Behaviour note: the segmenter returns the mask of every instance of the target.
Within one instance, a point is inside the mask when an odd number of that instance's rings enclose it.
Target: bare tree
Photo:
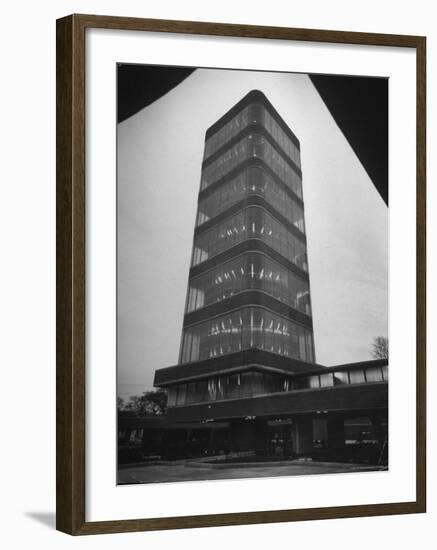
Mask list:
[[[371,355],[376,359],[388,359],[389,355],[389,343],[388,338],[382,336],[376,336],[373,340]]]

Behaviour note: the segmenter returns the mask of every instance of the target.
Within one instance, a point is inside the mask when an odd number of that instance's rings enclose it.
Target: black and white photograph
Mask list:
[[[437,238],[437,205],[435,148],[437,77],[437,30],[432,3],[421,0],[404,8],[393,0],[358,6],[344,0],[209,2],[170,0],[38,3],[20,0],[4,4],[2,87],[3,179],[2,360],[3,369],[2,548],[9,549],[77,550],[120,549],[230,550],[248,546],[253,550],[265,550],[275,544],[340,550],[433,549],[436,536],[437,492],[432,491],[436,459],[437,379],[429,365],[437,364]]]
[[[128,64],[117,64],[117,481],[118,485],[267,477],[382,472],[389,470],[389,433],[388,400],[389,372],[388,271],[389,262],[388,119],[389,78]]]

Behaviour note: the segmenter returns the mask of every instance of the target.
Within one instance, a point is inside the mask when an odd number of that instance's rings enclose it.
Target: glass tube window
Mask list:
[[[366,381],[369,382],[378,382],[383,381],[383,377],[382,370],[380,367],[372,367],[365,370],[366,377]]]
[[[352,384],[363,383],[367,380],[365,380],[364,370],[358,369],[360,370],[349,370],[350,383]]]
[[[300,152],[298,148],[282,128],[277,121],[261,103],[256,103],[252,105],[251,115],[251,122],[255,122],[262,125],[269,134],[280,147],[293,161],[300,168]]]
[[[202,402],[256,396],[271,393],[276,393],[284,391],[284,380],[289,377],[254,371],[246,371],[248,372],[237,373],[219,376],[185,384],[180,384],[169,390],[169,406],[181,405],[185,405]]]
[[[250,113],[251,105],[248,105],[220,129],[206,140],[204,158],[206,159],[222,147],[226,143],[229,141],[250,123]]]
[[[252,370],[239,373],[217,376],[202,380],[174,386],[168,390],[168,405],[173,406],[201,402],[255,396],[273,393],[324,388],[339,384],[349,384],[349,371],[324,373],[312,375],[292,377],[285,375],[266,373]],[[354,383],[365,383],[361,369],[360,374]],[[381,371],[375,376],[381,381]],[[373,371],[373,366],[365,372]],[[351,369],[351,374],[356,369]]]
[[[244,308],[238,311],[230,313],[184,329],[181,353],[181,363],[196,361],[220,356],[251,348],[263,349],[275,353],[313,363],[313,343],[311,331],[289,320],[262,308]]]
[[[320,379],[319,375],[313,375],[309,376],[302,377],[302,376],[294,378],[292,381],[292,385],[293,389],[297,390],[308,389],[316,389],[320,388]]]
[[[334,385],[334,382],[333,373],[323,373],[325,374],[320,374],[320,386],[323,387],[329,387]]]
[[[248,167],[230,181],[225,183],[212,193],[199,201],[197,221],[197,226],[201,225],[216,216],[225,211],[234,204],[242,200],[247,196],[254,195],[262,196],[266,201],[303,233],[305,232],[304,223],[304,212],[302,206],[295,201],[266,171],[259,167]]]
[[[337,385],[342,385],[349,384],[349,372],[347,371],[338,371],[340,372],[335,372],[333,373],[334,377],[334,384]]]
[[[292,160],[300,168],[300,153],[299,149],[282,128],[277,121],[261,103],[254,103],[247,106],[237,114],[219,130],[207,139],[205,147],[204,159],[208,158],[222,147],[246,127],[251,124],[258,124],[262,126],[279,146]]]
[[[251,142],[251,136],[246,136],[226,151],[210,164],[203,169],[201,184],[201,190],[205,189],[225,175],[238,165],[238,164],[251,157],[253,148]]]
[[[200,189],[203,190],[223,177],[241,163],[250,158],[259,158],[264,161],[287,186],[300,198],[302,197],[302,183],[299,175],[286,160],[283,154],[279,153],[265,137],[257,133],[253,133],[246,136],[224,152],[219,157],[209,164],[203,169]]]
[[[311,315],[310,295],[308,282],[290,271],[275,261],[262,254],[249,253],[240,256],[213,269],[200,276],[190,280],[187,300],[186,311],[190,312],[231,297],[243,291],[255,289],[263,291],[280,301],[306,314]]]
[[[305,244],[270,214],[260,207],[248,207],[196,236],[194,242],[192,261],[192,267],[207,260],[247,239],[259,239],[306,272],[308,268]]]

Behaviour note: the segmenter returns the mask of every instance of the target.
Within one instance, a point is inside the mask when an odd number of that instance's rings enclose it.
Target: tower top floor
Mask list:
[[[256,89],[254,89],[249,92],[220,118],[206,130],[205,139],[207,141],[215,134],[221,130],[225,126],[239,113],[252,105],[262,105],[265,110],[274,118],[277,123],[298,149],[300,149],[300,141],[265,95],[264,93]]]

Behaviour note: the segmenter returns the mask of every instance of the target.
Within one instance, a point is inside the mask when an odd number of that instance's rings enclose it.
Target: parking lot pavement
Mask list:
[[[251,466],[240,467],[231,465],[225,468],[209,468],[202,464],[198,468],[192,460],[186,463],[138,465],[131,467],[124,467],[118,471],[118,484],[125,484],[167,482],[213,480],[286,476],[331,474],[338,473],[374,471],[382,468],[362,465],[335,463],[290,461],[288,465],[277,465],[273,464],[255,467]]]

